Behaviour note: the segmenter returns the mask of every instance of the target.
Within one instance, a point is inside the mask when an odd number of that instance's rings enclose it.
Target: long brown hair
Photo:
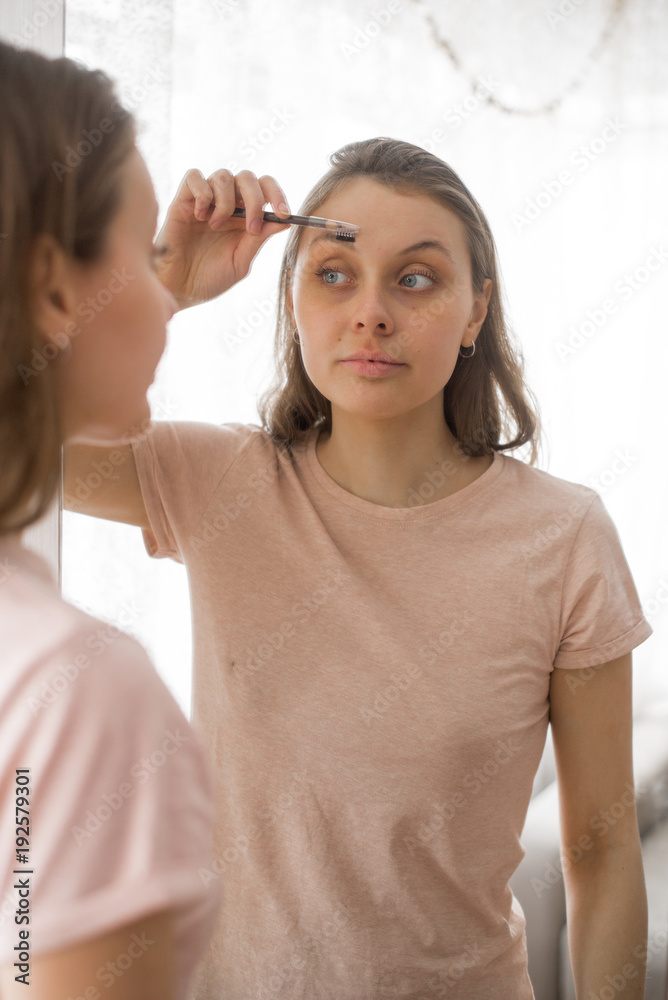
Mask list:
[[[318,215],[321,204],[355,177],[368,177],[399,192],[424,194],[454,212],[466,227],[473,290],[482,293],[485,279],[491,277],[493,284],[487,314],[477,338],[473,357],[459,357],[444,392],[444,416],[449,428],[465,453],[474,457],[530,445],[530,465],[537,461],[541,433],[537,402],[523,380],[523,355],[513,342],[504,317],[495,243],[485,213],[450,165],[420,147],[393,138],[379,137],[347,144],[329,156],[330,170],[315,184],[298,211],[302,215]],[[258,408],[263,425],[273,438],[287,446],[301,442],[315,425],[331,431],[331,403],[310,380],[303,365],[300,347],[293,337],[296,331],[286,300],[299,251],[303,228],[296,226],[290,231],[283,257],[279,285],[275,349],[276,379],[261,397]]]
[[[59,489],[62,430],[52,364],[35,364],[36,359],[53,358],[55,347],[46,344],[33,319],[28,292],[29,257],[35,237],[48,233],[70,257],[90,264],[102,258],[106,249],[108,232],[121,200],[121,167],[135,146],[136,129],[133,117],[120,105],[110,78],[101,71],[91,70],[67,58],[53,59],[0,42],[0,333],[0,534],[18,531],[42,517]]]

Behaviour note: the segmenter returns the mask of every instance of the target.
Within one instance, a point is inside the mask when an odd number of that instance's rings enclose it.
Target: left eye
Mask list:
[[[429,279],[433,284],[435,279],[430,275],[425,272],[412,272],[409,274],[407,274],[402,277],[402,281],[406,278],[414,278],[425,277]],[[405,287],[420,287],[420,286],[413,284]],[[424,285],[422,287],[430,287]]]
[[[323,279],[326,283],[331,285],[340,284],[341,282],[328,280],[330,275],[341,275],[345,278],[344,273],[334,269],[322,268],[316,271],[316,275],[322,275]],[[416,271],[402,276],[401,281],[407,278],[411,278],[416,279],[420,277],[428,278],[432,285],[436,280],[434,276],[426,272]],[[415,284],[404,285],[404,287],[417,288],[424,287],[429,287],[429,285],[424,285],[420,286]]]

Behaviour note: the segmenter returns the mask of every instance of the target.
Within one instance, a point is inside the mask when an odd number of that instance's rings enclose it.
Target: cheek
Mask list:
[[[126,278],[133,277],[118,294],[114,316],[117,336],[132,344],[135,351],[150,351],[155,343],[164,343],[169,312],[165,296],[154,272],[149,268],[137,268],[126,272]]]
[[[106,287],[107,294],[99,289],[90,308],[101,307],[93,319],[83,322],[82,327],[87,344],[86,353],[92,363],[103,364],[113,380],[126,380],[129,386],[150,384],[166,343],[166,330],[167,310],[154,274],[147,267],[117,267]]]

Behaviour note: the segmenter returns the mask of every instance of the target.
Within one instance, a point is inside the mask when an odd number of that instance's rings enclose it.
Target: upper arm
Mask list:
[[[632,754],[632,652],[603,664],[579,670],[554,668],[550,684],[550,721],[552,728],[559,793],[562,845],[564,852],[579,845],[586,850],[623,846],[639,840],[635,802]]]
[[[170,911],[161,911],[147,916],[104,935],[60,951],[36,955],[30,959],[29,986],[30,1000],[51,1000],[55,997],[84,997],[96,1000],[143,1000],[158,997],[162,1000],[175,1000],[174,972],[172,963],[173,943]],[[18,973],[12,964],[0,969],[0,997],[4,1000],[22,1000],[26,995],[25,985],[14,978]]]
[[[146,528],[150,527],[141,491],[131,444],[127,443],[116,446],[97,446],[82,444],[67,445],[64,450],[64,507],[69,510],[111,520],[118,521]]]

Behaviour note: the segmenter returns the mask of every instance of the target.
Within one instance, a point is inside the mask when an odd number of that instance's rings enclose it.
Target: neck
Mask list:
[[[317,457],[325,472],[345,490],[367,501],[389,507],[412,507],[450,495],[474,479],[491,464],[491,458],[473,459],[462,453],[443,416],[442,398],[437,396],[436,405],[422,407],[400,417],[377,420],[364,418],[332,408],[332,428],[330,433],[322,432],[317,443]]]

